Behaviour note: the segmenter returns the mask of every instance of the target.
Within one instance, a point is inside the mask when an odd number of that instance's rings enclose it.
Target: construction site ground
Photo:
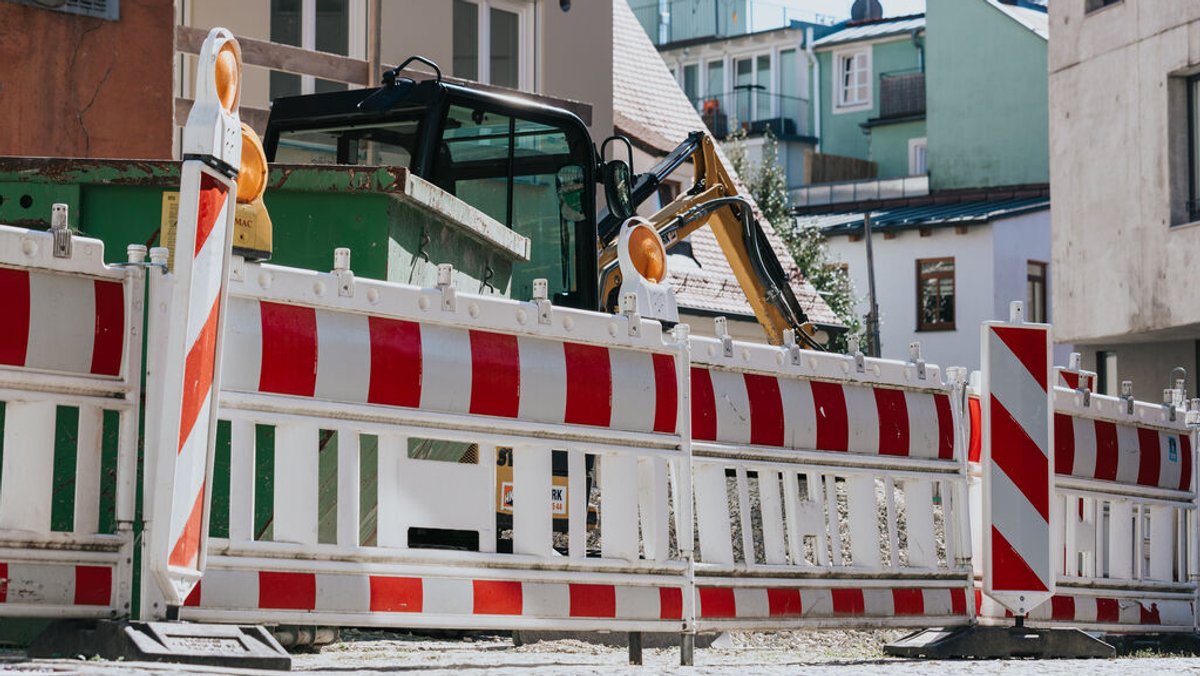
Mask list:
[[[549,641],[516,647],[508,636],[478,635],[441,639],[388,632],[346,631],[342,640],[315,652],[294,654],[293,672],[340,674],[379,674],[411,671],[423,674],[687,674],[795,674],[810,673],[875,676],[881,673],[921,675],[961,674],[975,676],[998,674],[1125,676],[1132,674],[1200,674],[1200,658],[1157,654],[1147,651],[1133,656],[1104,660],[923,661],[888,658],[881,653],[883,644],[901,634],[894,631],[862,632],[835,631],[767,634],[730,634],[720,637],[713,646],[695,651],[695,668],[680,667],[678,648],[646,648],[643,667],[629,666],[626,649],[570,640]],[[0,672],[62,674],[96,674],[233,673],[257,674],[280,673],[159,664],[107,662],[81,657],[75,660],[27,660],[19,650],[0,651]]]

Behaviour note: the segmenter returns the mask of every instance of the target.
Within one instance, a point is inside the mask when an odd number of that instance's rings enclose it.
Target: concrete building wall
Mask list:
[[[920,340],[925,360],[944,366],[963,366],[973,369],[979,368],[979,322],[995,318],[995,259],[993,253],[993,229],[988,226],[972,226],[962,235],[953,228],[934,228],[929,236],[923,237],[916,231],[901,232],[893,240],[877,235],[873,238],[877,300],[880,310],[880,340],[883,358],[907,359],[909,343]],[[917,331],[917,259],[955,257],[955,331]],[[833,259],[847,263],[855,291],[859,298],[858,315],[865,315],[868,309],[867,295],[868,285],[865,241],[852,242],[845,235],[829,238],[829,248]]]
[[[1102,347],[1116,351],[1122,379],[1132,373],[1137,396],[1158,400],[1169,366],[1184,365],[1195,379],[1196,351],[1170,347],[1200,339],[1200,308],[1187,276],[1200,256],[1200,230],[1187,224],[1187,164],[1185,76],[1200,72],[1200,4],[1186,0],[1162,0],[1158,2],[1122,2],[1085,15],[1083,3],[1051,3],[1049,69],[1053,240],[1054,296],[1059,337],[1087,344],[1085,356]]]
[[[578,100],[592,104],[591,134],[598,144],[613,133],[613,6],[611,2],[571,2],[569,12],[562,11],[558,2],[539,1],[538,34],[541,40],[538,50],[541,72],[539,93],[554,97]]]
[[[927,117],[930,129],[935,130],[928,140],[928,164],[932,190],[1048,182],[1049,178],[1047,76],[1047,41],[985,0],[927,0]],[[1057,4],[1082,7],[1082,1]]]
[[[0,2],[0,73],[0,105],[5,121],[0,127],[0,155],[14,155],[167,159],[172,156],[173,115],[172,74],[174,6],[161,0],[127,0],[121,4],[118,22],[7,2]]]
[[[1084,369],[1097,371],[1105,353],[1112,353],[1115,357],[1116,372],[1107,373],[1104,393],[1115,395],[1120,393],[1120,382],[1126,380],[1133,381],[1134,396],[1139,399],[1157,402],[1161,400],[1163,389],[1167,388],[1172,368],[1183,367],[1188,371],[1187,389],[1191,398],[1199,396],[1197,388],[1197,359],[1200,341],[1192,340],[1174,340],[1133,344],[1129,343],[1091,344],[1077,348],[1082,353]]]
[[[907,34],[880,42],[855,43],[832,46],[816,52],[820,63],[821,111],[821,152],[872,160],[872,138],[867,136],[859,125],[869,119],[878,117],[880,104],[879,75],[883,73],[913,69],[918,67],[918,52]],[[847,51],[852,51],[865,47],[871,49],[871,82],[872,92],[870,108],[851,112],[838,112],[837,107],[836,74],[832,55]],[[880,178],[897,177],[884,175],[881,167]],[[907,163],[904,172],[898,176],[907,175]]]

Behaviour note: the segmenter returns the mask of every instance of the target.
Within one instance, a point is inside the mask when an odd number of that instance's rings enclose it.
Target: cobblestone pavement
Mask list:
[[[1200,658],[1150,655],[1109,660],[987,661],[908,661],[884,657],[879,647],[896,634],[884,632],[818,632],[759,635],[740,634],[722,637],[713,647],[697,650],[694,668],[679,667],[677,648],[645,649],[643,667],[628,666],[626,650],[570,640],[557,641],[514,647],[509,637],[492,636],[440,639],[379,632],[351,632],[348,640],[328,646],[318,653],[294,655],[293,672],[347,674],[381,674],[411,671],[423,674],[663,674],[832,674],[840,676],[879,676],[882,671],[888,674],[989,676],[995,674],[1126,676],[1134,674],[1200,674]],[[205,669],[192,667],[79,660],[29,661],[16,652],[0,653],[0,672],[63,674],[278,673]]]

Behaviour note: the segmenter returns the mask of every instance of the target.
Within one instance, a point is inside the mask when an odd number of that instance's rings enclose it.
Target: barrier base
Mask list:
[[[1008,627],[971,626],[925,629],[905,636],[885,646],[885,654],[899,657],[945,659],[1063,658],[1113,658],[1116,652],[1113,646],[1078,629],[1064,628],[1043,629],[1018,626]]]
[[[1104,634],[1103,639],[1114,646],[1118,654],[1127,655],[1146,651],[1166,655],[1200,655],[1200,634],[1192,633],[1167,633],[1155,634],[1143,633],[1141,634]]]
[[[168,622],[141,622],[98,620],[59,620],[50,624],[29,646],[28,655],[32,658],[74,658],[78,656],[96,656],[109,660],[179,663],[221,667],[291,670],[291,658],[270,633],[262,627]]]

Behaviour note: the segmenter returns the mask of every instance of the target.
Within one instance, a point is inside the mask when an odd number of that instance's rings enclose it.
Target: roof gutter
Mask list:
[[[820,70],[819,61],[815,56],[813,48],[814,36],[813,30],[810,26],[806,32],[804,50],[813,74],[810,84],[812,92],[814,128],[813,136],[817,139],[814,148],[816,153],[821,153],[821,112],[822,114],[820,95]]]

